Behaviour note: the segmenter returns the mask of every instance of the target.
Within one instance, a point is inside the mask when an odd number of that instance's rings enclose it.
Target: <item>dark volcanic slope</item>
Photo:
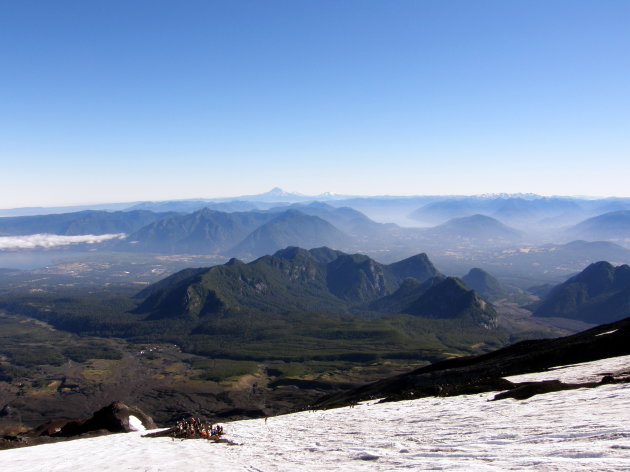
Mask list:
[[[554,366],[565,365],[630,354],[630,317],[612,324],[600,326],[568,337],[546,340],[524,341],[490,353],[478,356],[453,359],[434,364],[400,375],[382,380],[345,392],[322,398],[312,407],[319,408],[328,408],[346,406],[362,401],[378,398],[393,400],[439,395],[452,395],[504,389],[502,377],[544,370]]]

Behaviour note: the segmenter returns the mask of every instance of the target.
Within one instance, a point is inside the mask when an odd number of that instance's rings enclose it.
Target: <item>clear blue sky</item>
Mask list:
[[[512,192],[570,195],[630,195],[630,1],[618,0],[474,0],[451,1],[351,0],[172,0],[1,0],[0,11],[0,207],[227,196],[263,192],[275,186],[308,194],[330,192],[350,194],[466,194]]]

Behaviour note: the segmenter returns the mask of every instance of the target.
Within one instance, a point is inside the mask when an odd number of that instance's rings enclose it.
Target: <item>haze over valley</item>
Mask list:
[[[630,244],[630,199],[616,198],[596,199],[501,195],[480,197],[370,197],[317,200],[275,189],[265,194],[218,201],[203,200],[133,203],[127,208],[113,211],[86,209],[74,212],[59,208],[57,213],[27,216],[7,216],[0,219],[0,262],[6,268],[29,267],[28,254],[41,259],[47,252],[63,258],[63,251],[99,253],[103,252],[172,255],[206,256],[225,261],[234,256],[247,261],[289,246],[312,247],[326,246],[348,252],[361,252],[384,262],[390,262],[425,251],[446,273],[462,276],[473,266],[479,266],[516,283],[558,281],[594,262],[606,260],[616,263],[627,263]],[[415,220],[415,226],[399,225],[397,216],[405,212],[410,221]],[[384,205],[391,217],[380,214]],[[5,214],[16,214],[18,210],[4,210]]]

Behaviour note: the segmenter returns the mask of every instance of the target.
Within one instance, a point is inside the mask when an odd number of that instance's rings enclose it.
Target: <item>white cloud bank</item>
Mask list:
[[[13,249],[24,249],[51,248],[83,243],[88,244],[95,244],[114,239],[122,239],[126,236],[123,232],[116,234],[90,235],[77,235],[71,236],[48,234],[39,234],[19,236],[12,236],[0,237],[0,250]]]

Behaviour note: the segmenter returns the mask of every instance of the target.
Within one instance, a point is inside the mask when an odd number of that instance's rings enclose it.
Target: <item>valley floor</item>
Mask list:
[[[495,393],[444,398],[429,398],[385,404],[366,403],[350,408],[299,413],[258,420],[241,421],[225,424],[226,437],[240,445],[233,446],[197,440],[174,440],[167,438],[142,438],[140,432],[114,435],[4,451],[0,451],[1,469],[13,472],[84,470],[117,471],[252,471],[334,470],[355,471],[430,470],[495,471],[518,470],[554,471],[630,470],[630,384],[612,384],[596,387],[539,395],[523,401],[512,400],[490,401]],[[558,378],[567,381],[599,380],[603,374],[630,370],[630,355],[574,366],[565,367],[513,380],[525,381]]]

